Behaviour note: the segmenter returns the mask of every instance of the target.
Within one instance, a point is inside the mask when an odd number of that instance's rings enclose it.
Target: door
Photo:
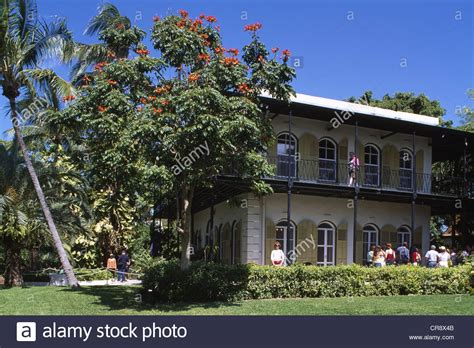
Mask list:
[[[323,223],[318,226],[317,255],[317,265],[327,266],[328,265],[334,265],[335,261],[335,253],[334,242],[335,228],[331,224],[327,223]]]

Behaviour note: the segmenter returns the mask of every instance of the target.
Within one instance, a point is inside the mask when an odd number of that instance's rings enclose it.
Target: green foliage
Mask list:
[[[382,99],[376,99],[372,97],[373,93],[370,91],[366,91],[360,98],[350,97],[347,101],[354,102],[358,101],[362,104],[391,110],[411,113],[441,118],[445,114],[446,110],[440,106],[439,100],[431,100],[425,95],[423,93],[416,95],[412,92],[398,92],[393,95],[385,94]]]
[[[240,265],[232,266],[209,263],[194,263],[187,271],[181,271],[177,262],[171,261],[159,261],[146,270],[143,281],[144,293],[148,301],[176,302],[181,301],[208,301],[221,300],[308,297],[378,296],[445,294],[464,294],[469,292],[469,279],[470,265],[450,268],[429,269],[424,267],[402,266],[397,267],[369,268],[356,265],[323,267],[297,265],[289,267],[277,267],[250,265]]]

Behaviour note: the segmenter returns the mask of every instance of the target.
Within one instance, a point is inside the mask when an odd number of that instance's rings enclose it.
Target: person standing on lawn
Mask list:
[[[438,253],[436,250],[436,246],[432,245],[430,250],[426,253],[425,258],[427,262],[427,267],[430,268],[434,268],[437,266],[438,258]]]
[[[386,258],[386,264],[389,265],[393,265],[395,262],[395,252],[392,248],[392,244],[391,243],[387,243],[386,246],[385,254]]]
[[[107,261],[107,270],[111,271],[112,273],[112,280],[114,280],[116,269],[117,271],[117,264],[116,260],[114,256],[114,254],[110,254],[110,256],[108,260]]]
[[[284,264],[285,259],[285,255],[281,249],[281,245],[277,240],[274,244],[274,249],[271,254],[271,259],[272,265],[277,266],[283,266]]]
[[[412,263],[414,266],[418,266],[421,261],[421,256],[418,250],[418,248],[414,247],[411,255],[411,259]]]
[[[409,264],[410,254],[408,247],[408,243],[406,242],[405,241],[402,245],[397,248],[398,260],[398,264],[405,265]]]
[[[367,254],[367,266],[369,267],[373,265],[373,259],[375,247],[374,245],[371,245],[370,249]]]
[[[128,268],[130,264],[130,260],[127,254],[126,250],[123,250],[121,255],[119,256],[118,261],[118,281],[122,282],[126,282],[126,278],[125,274],[128,270]]]
[[[445,268],[449,267],[450,254],[447,252],[445,247],[443,246],[439,247],[440,251],[438,254],[438,266],[441,267]]]
[[[380,246],[376,246],[374,250],[373,259],[373,263],[375,267],[381,267],[385,266],[385,256],[384,252]]]

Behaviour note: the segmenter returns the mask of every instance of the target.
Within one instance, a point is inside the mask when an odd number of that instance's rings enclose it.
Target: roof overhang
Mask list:
[[[463,156],[465,150],[469,153],[474,153],[474,134],[453,129],[438,126],[438,118],[389,110],[352,103],[310,96],[300,95],[292,99],[290,103],[277,100],[267,95],[261,95],[261,101],[268,106],[271,112],[282,114],[288,114],[291,108],[292,116],[328,122],[329,126],[339,117],[345,125],[355,125],[356,120],[359,127],[363,127],[382,130],[392,133],[413,134],[424,137],[431,138],[433,162],[459,158]]]

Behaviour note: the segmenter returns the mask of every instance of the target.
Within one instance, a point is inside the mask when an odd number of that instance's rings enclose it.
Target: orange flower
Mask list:
[[[94,68],[95,71],[100,71],[108,64],[105,62],[100,62],[96,64]]]
[[[190,75],[189,73],[188,80],[190,82],[194,82],[198,80],[200,76],[198,75],[200,74],[192,73]]]
[[[116,56],[113,52],[109,51],[108,53],[107,51],[107,57],[110,58],[115,58]]]
[[[201,61],[209,62],[210,60],[210,55],[205,53],[200,53],[202,54],[199,54],[197,58],[199,59],[197,60],[203,60]]]
[[[203,22],[203,21],[199,19],[195,19],[193,23],[193,26],[202,26]]]
[[[143,98],[140,98],[140,102],[143,104],[147,104],[147,99],[145,97],[141,97]]]
[[[107,109],[105,106],[100,105],[99,107],[98,105],[98,111],[101,113],[105,112]]]
[[[203,19],[207,16],[205,14],[201,13],[199,16],[200,19]]]
[[[137,49],[135,52],[140,55],[143,56],[143,55],[147,55],[149,54],[149,50],[145,49]]]
[[[243,83],[239,85],[238,86],[239,93],[240,92],[244,94],[248,94],[246,93],[250,92],[250,88],[247,83]]]
[[[215,51],[216,54],[220,54],[224,52],[225,52],[225,48],[223,47],[216,47],[214,51]]]
[[[187,18],[189,14],[188,12],[183,9],[179,10],[179,12],[182,18]]]
[[[210,23],[215,23],[217,21],[216,17],[212,16],[208,16],[206,17],[206,21],[208,21]]]
[[[165,106],[169,104],[169,100],[165,100],[167,99],[163,100],[162,99],[161,103],[164,107]]]
[[[237,56],[239,54],[239,50],[236,48],[230,48],[232,49],[228,49],[227,52],[233,54],[235,56]]]
[[[62,98],[63,102],[68,102],[73,100],[76,99],[75,96],[71,95],[66,95],[68,96],[65,96]]]
[[[158,114],[161,114],[163,111],[163,109],[161,108],[153,108],[154,112]]]
[[[265,58],[264,60],[263,56],[259,55],[258,57],[258,61],[261,63],[265,63]]]
[[[149,96],[148,99],[149,102],[151,102],[157,99],[156,98],[155,96]]]
[[[186,21],[187,20],[183,19],[178,22],[176,24],[177,27],[182,28],[186,25]]]
[[[117,25],[116,23],[116,28],[119,29],[124,29],[125,27],[123,23],[118,23]]]
[[[157,22],[161,20],[160,16],[154,16],[153,19],[154,22]]]
[[[279,48],[275,47],[270,50],[274,53],[278,52]]]
[[[229,57],[225,58],[223,62],[225,64],[223,65],[230,66],[235,66],[239,64],[239,60],[233,57]]]
[[[246,25],[244,28],[245,31],[250,31],[255,32],[260,29],[262,28],[262,24],[257,22],[257,23]]]
[[[287,49],[286,49],[282,51],[282,57],[284,62],[287,62],[290,56],[291,56],[291,52]]]
[[[113,86],[117,84],[117,81],[109,79],[108,81],[107,79],[108,84]]]

